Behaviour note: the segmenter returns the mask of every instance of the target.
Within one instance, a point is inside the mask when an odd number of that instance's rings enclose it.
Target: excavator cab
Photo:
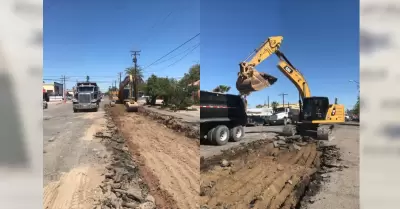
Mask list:
[[[325,120],[329,107],[329,99],[326,97],[310,97],[308,98],[304,98],[303,101],[303,107],[302,116],[303,114],[302,120],[306,121],[321,120]]]
[[[240,70],[237,81],[236,82],[236,87],[239,92],[243,95],[248,95],[252,92],[261,90],[274,84],[277,80],[277,78],[268,74],[262,72],[258,72],[254,67],[244,62],[243,62],[241,63],[240,64]]]
[[[337,104],[337,98],[334,104],[329,104],[329,99],[326,97],[309,97],[303,99],[303,103],[302,112],[300,117],[303,123],[326,124],[338,123],[342,123],[345,121],[344,112],[345,112],[344,105],[340,104]]]

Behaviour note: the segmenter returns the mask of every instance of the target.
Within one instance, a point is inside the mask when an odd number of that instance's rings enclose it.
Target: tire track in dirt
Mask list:
[[[299,192],[307,179],[317,171],[312,164],[318,156],[317,151],[317,146],[313,143],[307,144],[300,148],[294,149],[278,149],[271,145],[272,143],[265,141],[255,149],[249,148],[246,152],[238,153],[236,159],[232,159],[228,165],[216,165],[212,170],[206,169],[201,173],[201,196],[200,201],[202,206],[206,208],[235,208],[239,209],[246,208],[266,208],[270,209],[287,208],[294,208],[299,201]]]
[[[200,170],[199,162],[200,158],[199,150],[199,146],[195,141],[173,131],[163,125],[144,116],[136,113],[126,113],[122,105],[117,105],[110,110],[115,121],[126,141],[130,144],[131,152],[139,152],[134,154],[138,156],[143,160],[142,166],[146,166],[159,181],[160,188],[168,192],[173,198],[179,208],[198,208],[197,203],[199,192]]]
[[[73,209],[88,208],[93,207],[92,204],[97,197],[95,190],[99,190],[98,186],[102,180],[101,176],[101,172],[93,168],[85,167],[79,167],[81,168],[76,168],[65,174],[61,177],[59,181],[50,183],[44,188],[43,203],[43,209]]]

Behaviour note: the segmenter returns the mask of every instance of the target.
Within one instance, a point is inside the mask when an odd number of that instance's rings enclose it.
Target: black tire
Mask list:
[[[77,109],[73,109],[73,112],[76,113],[79,111]]]
[[[237,127],[233,127],[229,132],[230,134],[230,138],[233,142],[237,142],[242,140],[244,136],[245,132],[244,133],[244,128],[241,126],[235,126]]]
[[[213,139],[213,133],[215,129],[216,128],[213,128],[209,130],[207,134],[207,141],[211,144],[215,144],[215,143]]]
[[[213,140],[215,144],[221,146],[227,144],[229,140],[229,130],[227,126],[223,125],[218,125],[213,132],[212,137]]]

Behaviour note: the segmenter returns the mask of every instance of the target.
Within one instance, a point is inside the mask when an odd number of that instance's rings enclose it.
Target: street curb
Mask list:
[[[360,126],[360,124],[358,123],[342,123],[339,125],[353,126]]]

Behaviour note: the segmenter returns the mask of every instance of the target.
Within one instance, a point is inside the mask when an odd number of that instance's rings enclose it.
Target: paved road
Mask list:
[[[43,110],[43,143],[44,149],[43,153],[44,173],[44,186],[53,181],[57,181],[62,173],[63,172],[68,172],[72,169],[81,165],[90,165],[98,162],[98,156],[104,153],[99,152],[105,149],[98,141],[92,139],[93,134],[95,134],[96,130],[101,127],[101,123],[104,122],[104,111],[102,106],[98,112],[73,113],[71,102],[64,104],[50,104],[48,109]]]
[[[359,126],[353,126],[343,125],[338,127],[338,130],[336,134],[336,139],[330,142],[330,144],[336,145],[340,148],[342,163],[349,167],[339,172],[334,172],[330,174],[330,182],[324,185],[321,192],[315,197],[315,202],[307,207],[309,209],[331,208],[352,209],[356,209],[360,208],[359,201],[359,145]]]

